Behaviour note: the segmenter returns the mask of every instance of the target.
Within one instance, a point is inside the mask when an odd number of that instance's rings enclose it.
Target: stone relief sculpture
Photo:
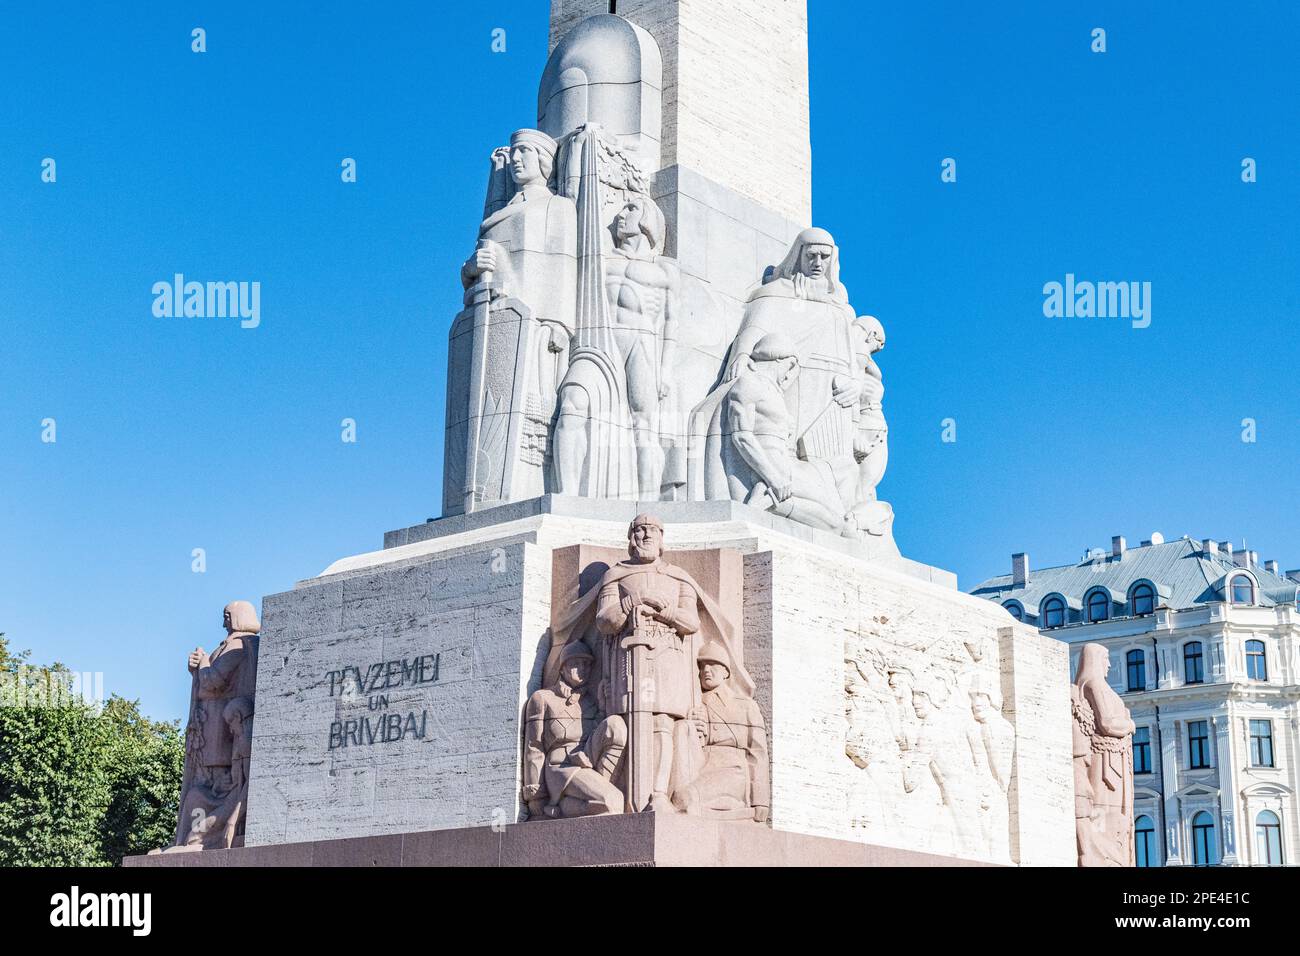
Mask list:
[[[185,741],[185,760],[175,845],[164,852],[243,846],[243,841],[256,676],[259,624],[253,604],[237,599],[224,607],[223,625],[228,635],[210,655],[198,647],[189,655],[188,665],[192,678],[191,703]]]
[[[898,720],[898,700],[883,655],[869,648],[861,660],[847,659],[845,690],[847,730],[844,752],[861,772],[853,774],[848,802],[852,812],[854,826],[887,828],[896,824],[896,809],[902,801],[902,754],[910,739]]]
[[[576,287],[576,206],[571,198],[556,194],[552,187],[558,143],[539,130],[521,129],[512,134],[510,146],[494,150],[478,245],[461,269],[466,306],[452,325],[449,355],[447,433],[444,473],[444,513],[472,512],[478,505],[543,494],[550,425],[572,333]]]
[[[697,408],[692,417],[692,440],[700,445],[701,475],[692,488],[701,497],[743,500],[847,537],[889,535],[893,512],[886,503],[875,501],[875,484],[884,470],[884,421],[879,404],[883,389],[872,355],[883,346],[883,330],[874,319],[856,320],[840,277],[838,247],[827,231],[811,227],[801,232],[780,264],[772,268],[749,297],[745,316],[729,354],[722,384]],[[764,417],[766,430],[787,429],[785,459],[802,462],[803,484],[815,490],[816,509],[786,504],[771,492],[788,490],[764,480],[760,495],[753,494],[754,465],[748,453],[753,431],[742,426],[753,417],[738,410],[751,405],[755,412],[772,408],[772,388],[761,386],[760,379],[773,379],[761,366],[773,356],[773,340],[758,348],[772,334],[780,334],[781,351],[794,358],[799,372],[783,369],[783,400],[789,421],[781,421],[769,411]]]
[[[544,673],[545,688],[531,695],[526,713],[523,799],[532,818],[650,810],[766,820],[769,803],[766,731],[734,628],[715,602],[685,570],[663,560],[663,524],[651,515],[638,515],[629,528],[629,559],[610,567],[555,627]],[[594,699],[584,688],[596,681]]]
[[[1080,866],[1111,866],[1126,867],[1134,865],[1132,736],[1135,726],[1127,707],[1106,680],[1110,664],[1108,650],[1100,644],[1085,644],[1081,653],[1071,693],[1074,730],[1074,749],[1076,828]]]
[[[775,331],[763,337],[743,361],[743,366],[718,407],[721,429],[711,431],[711,439],[720,452],[723,469],[732,498],[821,529],[852,535],[855,530],[851,516],[826,503],[838,500],[834,473],[827,462],[802,460],[795,452],[795,426],[786,404],[787,395],[797,382],[801,369],[793,343],[783,334]]]
[[[710,640],[697,654],[701,700],[690,716],[698,741],[704,750],[703,764],[695,777],[674,791],[673,804],[686,813],[751,818],[760,823],[767,820],[770,804],[766,727],[757,703],[751,698],[737,694],[728,686],[732,665],[730,655],[721,643]]]
[[[856,317],[839,276],[839,249],[830,233],[814,227],[800,232],[781,262],[757,274],[725,360],[717,357],[735,327],[737,302],[701,292],[701,281],[668,256],[668,225],[650,190],[661,159],[662,59],[651,35],[619,16],[601,14],[581,20],[553,49],[539,85],[537,129],[517,129],[506,146],[494,151],[477,247],[461,268],[465,307],[453,323],[449,361],[443,513],[452,515],[548,493],[629,500],[731,500],[864,543],[877,552],[894,554],[891,507],[875,495],[888,458],[882,377],[874,357],[884,345],[884,330],[874,317]],[[727,330],[702,353],[700,325]]]
[[[594,654],[584,642],[568,643],[559,658],[560,677],[552,687],[538,690],[530,697],[525,714],[525,750],[522,797],[532,817],[571,817],[622,812],[625,797],[612,781],[619,769],[627,741],[627,726],[619,715],[602,718],[594,693],[588,684]]]
[[[664,476],[664,451],[659,426],[661,404],[670,397],[670,370],[675,344],[680,276],[676,261],[660,254],[665,236],[664,215],[648,196],[631,193],[612,223],[614,247],[607,255],[596,248],[581,261],[603,275],[603,292],[583,297],[579,331],[568,371],[560,386],[560,406],[555,435],[556,488],[560,493],[660,499]],[[673,483],[684,483],[685,475],[668,479]]]
[[[853,765],[846,797],[851,826],[870,833],[872,838],[890,841],[905,839],[908,846],[934,853],[1009,862],[1010,817],[1007,793],[1013,773],[1016,741],[1013,725],[1002,715],[996,663],[972,661],[961,638],[915,648],[915,670],[872,644],[851,641],[845,658],[845,754]]]
[[[969,690],[971,712],[976,725],[967,729],[967,739],[978,783],[978,805],[979,845],[988,848],[996,858],[1006,858],[1009,854],[1010,821],[1008,795],[1014,767],[1015,743],[1015,728],[1001,713],[1001,695],[988,680],[975,683]]]

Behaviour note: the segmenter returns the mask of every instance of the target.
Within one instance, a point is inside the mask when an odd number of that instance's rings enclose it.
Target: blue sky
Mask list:
[[[217,642],[223,603],[285,590],[342,556],[379,548],[383,532],[438,515],[446,332],[459,303],[458,266],[474,243],[488,152],[535,117],[536,84],[546,56],[546,2],[498,4],[34,4],[7,9],[0,44],[0,630],[39,659],[104,673],[108,691],[139,698],[154,717],[179,717],[187,706],[186,651]],[[879,492],[894,504],[903,553],[956,571],[964,588],[1008,568],[1011,551],[1028,550],[1034,565],[1068,563],[1116,533],[1241,539],[1287,568],[1300,566],[1300,520],[1295,506],[1300,417],[1295,361],[1300,315],[1300,71],[1293,45],[1300,19],[1293,3],[1046,6],[810,2],[814,220],[836,233],[854,306],[883,320],[891,462]],[[261,326],[242,330],[235,319],[155,319],[150,287],[179,271],[192,278],[261,282]],[[1066,277],[1152,283],[1152,321],[1043,317],[1043,286]],[[358,182],[340,182],[342,158],[357,159]],[[957,183],[940,182],[942,158],[957,159]],[[190,52],[193,27],[207,29],[207,53]],[[1107,52],[1090,52],[1092,28],[1107,29]],[[341,419],[356,419],[358,442],[340,441]],[[1241,182],[1242,158],[1257,160],[1258,182]],[[206,549],[207,573],[191,572],[192,549]],[[507,52],[492,53],[491,30],[506,29]],[[43,158],[56,159],[57,182],[41,182]],[[57,442],[41,442],[44,418],[56,419]],[[1256,442],[1241,441],[1244,418],[1255,419]],[[941,441],[944,419],[956,420],[956,442]]]

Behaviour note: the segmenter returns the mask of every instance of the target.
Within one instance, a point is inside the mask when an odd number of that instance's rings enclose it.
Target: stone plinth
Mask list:
[[[528,824],[417,832],[211,851],[128,857],[122,863],[129,867],[323,866],[411,866],[540,867],[585,866],[849,866],[921,867],[969,865],[959,861],[917,852],[803,835],[749,825],[675,815],[649,813],[550,821],[545,826]]]
[[[742,564],[743,653],[770,736],[772,803],[770,824],[744,826],[997,863],[1073,864],[1074,840],[1066,648],[1012,621],[1002,609],[957,591],[949,574],[728,501],[650,505],[665,522],[668,557],[687,549],[736,551]],[[569,593],[553,576],[553,551],[576,544],[620,548],[638,504],[546,497],[389,533],[385,549],[341,560],[289,592],[265,597],[247,827],[248,847],[514,824],[520,817],[521,714],[528,695],[539,687],[548,646],[553,594]],[[887,795],[900,809],[881,817],[870,786],[895,786],[875,763],[870,774],[848,756],[857,714],[846,686],[852,661],[871,663],[873,653],[940,701],[927,736],[914,727],[891,727],[881,739],[910,760],[920,787]],[[949,774],[950,794],[934,790],[930,757],[942,742],[979,750],[969,695],[978,684],[1001,702],[1001,720],[1015,732],[1005,839],[982,844],[943,822],[957,809],[974,815],[976,832],[989,827],[989,779]],[[543,834],[559,821],[537,821],[524,826]]]

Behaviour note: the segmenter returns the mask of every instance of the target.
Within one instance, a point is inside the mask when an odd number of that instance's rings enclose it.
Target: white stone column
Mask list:
[[[1210,717],[1216,742],[1215,760],[1220,799],[1221,833],[1221,864],[1234,866],[1238,861],[1236,841],[1237,802],[1235,791],[1235,766],[1231,736],[1231,713],[1222,713]]]
[[[1184,852],[1179,810],[1176,795],[1179,785],[1179,741],[1182,730],[1182,720],[1161,720],[1159,726],[1161,755],[1162,823],[1165,828],[1165,865],[1175,866],[1184,864]]]

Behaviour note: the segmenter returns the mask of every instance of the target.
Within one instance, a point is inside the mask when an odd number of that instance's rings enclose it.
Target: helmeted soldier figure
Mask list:
[[[595,697],[587,688],[594,656],[585,642],[568,643],[559,658],[560,678],[553,687],[540,689],[531,696],[526,707],[524,778],[521,796],[532,817],[570,817],[624,812],[624,796],[611,779],[618,773],[627,738],[626,725],[618,715],[602,719]]]
[[[694,780],[673,792],[673,803],[689,814],[749,816],[759,822],[767,821],[770,804],[769,775],[765,724],[757,703],[730,686],[731,656],[720,642],[710,641],[702,647],[697,657],[702,695],[700,705],[692,714],[691,721],[704,751],[703,766]]]

